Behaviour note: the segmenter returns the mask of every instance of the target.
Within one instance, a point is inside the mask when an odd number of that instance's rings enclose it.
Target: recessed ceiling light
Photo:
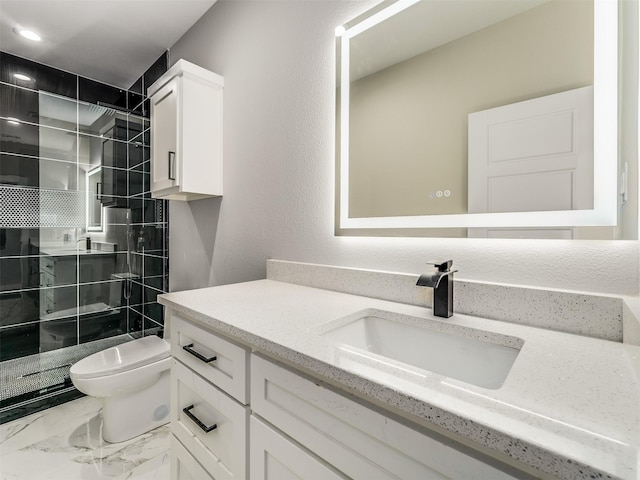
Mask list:
[[[15,73],[14,76],[16,79],[24,81],[31,81],[34,80],[30,77],[26,75],[19,73]]]
[[[42,40],[41,36],[35,32],[31,30],[25,29],[17,29],[17,33],[23,37],[32,41],[34,41],[38,42]]]

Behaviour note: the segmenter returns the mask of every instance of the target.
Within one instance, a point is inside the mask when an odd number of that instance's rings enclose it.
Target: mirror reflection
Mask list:
[[[87,231],[103,232],[104,227],[104,221],[103,217],[104,207],[100,201],[101,179],[101,168],[97,167],[87,172],[86,188],[87,208]]]
[[[385,7],[351,22],[341,40],[340,131],[340,229],[355,229],[407,228],[454,227],[436,232],[445,236],[511,236],[567,238],[602,234],[602,229],[590,229],[587,225],[614,225],[616,213],[615,131],[594,130],[594,112],[615,109],[615,95],[604,100],[600,87],[606,84],[601,74],[597,81],[593,73],[607,67],[597,64],[594,2],[589,0],[453,0],[445,2],[425,0],[414,2],[387,2]],[[594,160],[594,146],[603,141],[613,148],[607,152],[609,164]],[[594,173],[609,172],[597,178],[607,186],[607,198],[594,185]],[[600,2],[615,10],[616,2]],[[608,79],[615,78],[616,72],[608,70]],[[593,218],[587,222],[579,217],[588,217],[594,211]],[[596,214],[606,206],[606,215]]]

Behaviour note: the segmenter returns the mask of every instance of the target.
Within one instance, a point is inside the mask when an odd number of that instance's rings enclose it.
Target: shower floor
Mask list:
[[[10,411],[16,409],[28,409],[30,404],[48,397],[52,398],[63,393],[77,393],[72,384],[69,377],[69,371],[72,364],[85,357],[99,351],[134,339],[129,333],[117,336],[59,349],[0,362],[0,423],[22,415],[6,415]]]

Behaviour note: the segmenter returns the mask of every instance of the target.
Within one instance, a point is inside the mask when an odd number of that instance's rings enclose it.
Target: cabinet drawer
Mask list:
[[[170,454],[171,462],[170,469],[171,473],[170,478],[173,480],[214,480],[196,460],[190,455],[182,444],[171,434],[171,443]]]
[[[251,433],[250,444],[250,468],[252,480],[345,480],[346,478],[333,470],[326,464],[313,456],[301,447],[282,436],[252,415],[250,422]]]
[[[247,470],[247,444],[249,408],[239,404],[230,397],[210,384],[197,374],[177,361],[173,359],[171,377],[171,396],[172,408],[171,431],[216,480],[245,479]],[[211,431],[205,432],[204,428],[215,426]]]
[[[173,356],[239,401],[244,404],[248,404],[247,382],[248,384],[246,371],[248,366],[249,350],[232,343],[189,322],[174,314],[171,318],[171,352]],[[214,357],[215,360],[207,361]]]
[[[419,432],[381,414],[268,361],[256,355],[252,355],[251,403],[253,411],[283,431],[342,472],[355,479],[471,479],[485,479],[499,480],[515,478],[488,464],[457,449],[454,444],[443,437],[435,438]]]

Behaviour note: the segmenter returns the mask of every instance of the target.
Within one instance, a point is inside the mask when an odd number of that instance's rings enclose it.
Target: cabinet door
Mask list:
[[[251,403],[253,412],[268,421],[350,478],[373,480],[407,479],[434,480],[513,480],[517,478],[485,462],[493,462],[464,447],[434,433],[422,433],[334,392],[254,354],[251,359]]]
[[[323,462],[313,456],[301,447],[280,435],[255,417],[251,415],[250,424],[250,468],[252,480],[343,480],[347,478],[334,471]]]
[[[151,97],[151,120],[153,127],[151,131],[151,190],[156,191],[180,185],[180,173],[179,162],[181,162],[178,141],[178,111],[180,78],[175,78]]]
[[[170,451],[171,459],[171,480],[214,480],[199,463],[192,457],[181,443],[172,435],[171,438],[171,447]]]
[[[246,443],[247,439],[249,408],[241,405],[176,360],[173,360],[171,376],[171,392],[172,414],[171,431],[180,441],[216,480],[246,480],[248,455]]]

